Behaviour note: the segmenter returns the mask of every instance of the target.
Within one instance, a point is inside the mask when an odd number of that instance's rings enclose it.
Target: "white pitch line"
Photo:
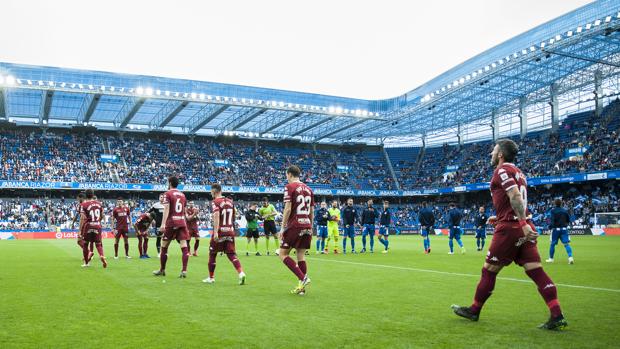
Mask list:
[[[463,273],[441,271],[437,270],[406,267],[387,265],[366,263],[345,261],[328,259],[320,259],[311,257],[310,260],[317,261],[330,262],[364,266],[411,271],[430,273],[446,275],[472,277],[480,277],[480,275]],[[620,293],[620,289],[603,288],[587,286],[556,283],[557,286],[580,289]],[[532,283],[531,280],[503,277],[497,277],[497,279],[524,283]]]

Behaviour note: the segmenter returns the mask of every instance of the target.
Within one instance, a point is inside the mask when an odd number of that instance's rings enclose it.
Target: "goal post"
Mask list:
[[[603,212],[599,213],[594,213],[594,227],[599,228],[620,228],[620,212]]]

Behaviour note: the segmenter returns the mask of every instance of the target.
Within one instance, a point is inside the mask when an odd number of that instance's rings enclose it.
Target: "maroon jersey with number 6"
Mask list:
[[[101,233],[101,221],[103,217],[103,210],[102,206],[100,202],[96,200],[88,200],[81,203],[82,212],[85,216],[84,225],[84,231],[87,233],[94,230]]]
[[[310,218],[310,211],[313,206],[314,208],[314,199],[312,190],[305,184],[301,182],[293,182],[286,185],[284,193],[284,204],[291,202],[291,211],[288,222],[286,224],[287,229],[312,229],[312,222]]]
[[[510,203],[510,199],[507,192],[513,188],[517,188],[521,194],[526,208],[526,216],[530,214],[527,209],[527,181],[525,176],[513,163],[504,163],[494,171],[490,186],[493,203],[495,209],[498,222],[516,221],[518,218],[515,214]]]
[[[219,213],[220,224],[218,233],[220,237],[227,236],[235,236],[234,228],[235,214],[235,210],[232,199],[224,197],[220,197],[212,200],[212,213]]]
[[[169,208],[168,216],[165,224],[167,228],[177,228],[181,227],[185,228],[186,226],[185,210],[186,204],[186,198],[183,193],[176,189],[172,189],[165,192],[164,204],[168,204]]]

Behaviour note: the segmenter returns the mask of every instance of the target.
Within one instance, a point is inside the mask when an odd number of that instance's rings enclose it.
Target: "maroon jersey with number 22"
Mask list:
[[[305,184],[301,182],[293,182],[286,185],[284,193],[284,203],[291,202],[291,213],[288,221],[286,225],[288,229],[312,229],[312,222],[310,219],[310,210],[314,205],[314,199],[312,190]]]

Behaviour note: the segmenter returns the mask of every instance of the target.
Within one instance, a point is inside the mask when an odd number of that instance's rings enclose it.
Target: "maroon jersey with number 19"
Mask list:
[[[517,188],[521,194],[526,208],[526,216],[530,214],[527,210],[527,181],[525,176],[513,163],[504,163],[494,171],[490,186],[491,193],[495,209],[498,222],[517,221],[518,219],[512,208],[507,192],[513,188]]]
[[[82,212],[85,216],[84,224],[84,228],[85,233],[95,232],[100,234],[101,230],[101,221],[103,217],[103,210],[102,206],[100,202],[96,200],[88,200],[81,203]]]
[[[284,195],[284,203],[291,202],[291,212],[286,226],[289,229],[312,229],[312,222],[310,218],[310,210],[314,205],[314,199],[312,190],[305,184],[301,182],[289,183],[285,188]]]
[[[165,192],[164,204],[169,204],[169,210],[167,219],[165,224],[167,228],[173,228],[186,227],[185,210],[186,202],[186,198],[183,193],[176,189],[172,189]]]

